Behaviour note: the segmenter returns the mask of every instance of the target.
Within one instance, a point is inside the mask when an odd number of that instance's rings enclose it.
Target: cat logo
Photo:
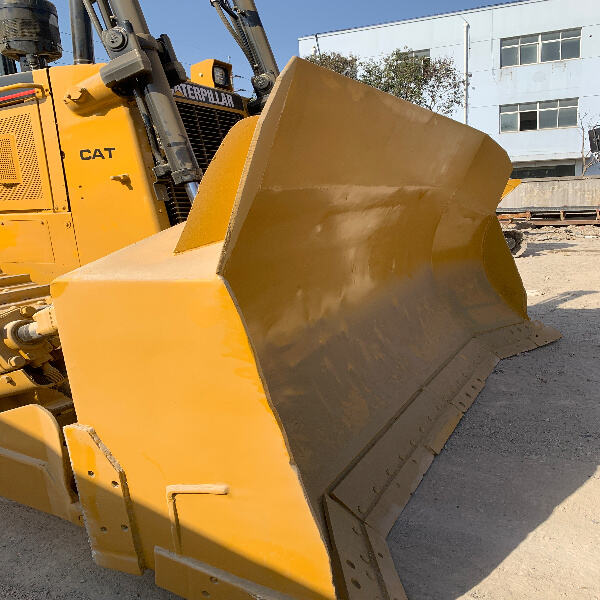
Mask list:
[[[175,97],[181,97],[198,102],[239,110],[244,110],[243,102],[240,96],[220,90],[215,89],[191,83],[182,83],[174,87],[172,91]]]
[[[117,149],[113,147],[106,147],[104,148],[84,149],[80,150],[80,156],[81,160],[108,159],[113,159],[113,152]]]

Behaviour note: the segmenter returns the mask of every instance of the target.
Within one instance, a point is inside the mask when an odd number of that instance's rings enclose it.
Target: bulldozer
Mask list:
[[[505,151],[484,133],[294,57],[280,73],[253,0],[211,1],[251,64],[254,95],[248,99],[234,93],[231,65],[215,59],[202,60],[185,73],[167,36],[152,36],[138,0],[70,0],[74,65],[48,66],[62,54],[56,9],[48,0],[1,0],[0,41],[4,73],[0,78],[0,333],[0,495],[84,527],[96,564],[136,575],[153,568],[157,585],[187,599],[399,600],[407,598],[386,543],[387,533],[500,359],[558,340],[560,333],[528,318],[525,291],[494,212],[512,168]],[[94,63],[93,32],[107,48],[108,63]]]

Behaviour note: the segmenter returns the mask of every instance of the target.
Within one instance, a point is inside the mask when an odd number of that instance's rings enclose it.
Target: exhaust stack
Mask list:
[[[84,64],[92,64],[95,62],[92,27],[91,21],[82,0],[69,0],[72,40],[74,60],[73,61],[75,65]]]

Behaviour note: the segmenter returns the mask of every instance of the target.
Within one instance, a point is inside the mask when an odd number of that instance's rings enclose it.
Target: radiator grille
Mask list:
[[[184,185],[174,185],[170,180],[167,185],[167,191],[168,201],[165,202],[170,224],[173,225],[184,222],[187,218],[191,209],[191,203],[187,192]]]
[[[200,167],[205,171],[225,136],[235,123],[244,118],[242,114],[175,100],[196,157]],[[166,207],[170,222],[173,225],[185,221],[191,208],[191,204],[184,186],[169,184],[167,190],[169,200]]]
[[[43,197],[43,191],[38,159],[35,147],[35,140],[30,114],[21,114],[0,119],[0,136],[5,139],[12,135],[16,143],[16,152],[23,176],[15,182],[9,183],[4,181],[0,183],[0,202],[5,201],[37,200]],[[4,174],[4,158],[2,162],[2,177]],[[1,152],[4,157],[4,147]]]

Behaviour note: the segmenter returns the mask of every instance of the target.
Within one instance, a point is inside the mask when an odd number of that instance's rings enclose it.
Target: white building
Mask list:
[[[469,75],[465,107],[452,116],[488,133],[507,150],[515,167],[515,175],[522,177],[544,177],[582,174],[582,123],[586,128],[600,122],[600,0],[526,0],[409,20],[310,35],[299,39],[299,56],[308,56],[317,48],[322,52],[335,51],[346,54],[352,53],[362,58],[375,58],[398,48],[429,52],[431,57],[451,56],[460,71]]]

